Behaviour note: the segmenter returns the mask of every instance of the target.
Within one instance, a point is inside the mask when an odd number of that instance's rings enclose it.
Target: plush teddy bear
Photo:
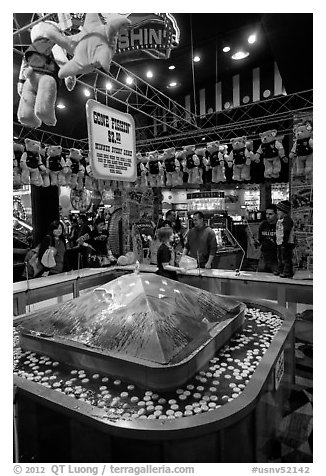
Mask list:
[[[95,183],[96,181],[94,178],[93,171],[90,162],[89,156],[85,158],[86,162],[86,165],[84,173],[85,173],[85,189],[91,191],[95,191],[97,188]]]
[[[162,156],[164,163],[164,167],[166,174],[166,186],[171,187],[177,186],[182,184],[181,180],[180,167],[180,163],[176,156],[176,152],[174,147],[163,150]]]
[[[64,36],[60,31],[59,26],[53,22],[45,21],[34,25],[31,31],[31,37],[32,43],[25,52],[21,66],[17,88],[20,99],[17,114],[18,119],[21,124],[34,128],[39,127],[43,122],[47,125],[52,126],[56,126],[55,106],[59,81],[58,75],[59,67],[68,61],[65,51],[49,37]],[[65,81],[67,89],[71,91],[74,87],[77,79],[68,75]]]
[[[136,154],[136,161],[137,167],[136,165],[137,173],[137,177],[135,185],[136,188],[143,188],[147,187],[147,170],[144,164],[145,162],[143,159],[143,155],[139,152],[137,153]]]
[[[155,150],[155,151],[147,153],[148,159],[147,170],[148,168],[148,175],[149,183],[150,187],[161,187],[165,184],[162,183],[162,174],[161,172],[163,169],[162,163],[159,160],[159,154],[157,150]]]
[[[199,171],[200,161],[198,157],[195,153],[195,145],[188,145],[183,147],[183,150],[185,154],[185,160],[184,162],[185,166],[184,171],[188,174],[188,178],[187,182],[190,184],[197,184],[201,183],[200,180],[200,176]]]
[[[207,156],[204,164],[207,171],[210,167],[212,170],[212,183],[224,182],[226,181],[225,170],[225,157],[227,150],[227,146],[220,145],[218,141],[215,141],[207,143]]]
[[[40,148],[40,142],[27,138],[24,140],[25,144],[25,150],[21,157],[20,164],[22,172],[21,177],[22,184],[31,184],[37,186],[42,186],[43,184],[42,177],[39,169],[39,165],[41,165]]]
[[[247,140],[246,136],[231,139],[231,143],[232,149],[227,160],[228,166],[232,167],[233,164],[233,175],[232,180],[239,181],[250,180],[250,165],[253,158],[253,154],[250,149],[251,145]]]
[[[195,155],[198,157],[199,163],[198,165],[195,164],[196,168],[197,166],[199,168],[195,171],[198,172],[197,178],[197,182],[194,183],[202,184],[203,182],[203,176],[204,160],[206,152],[206,147],[204,147],[200,146],[202,147],[197,147],[195,150]],[[194,161],[197,163],[197,160]]]
[[[278,178],[281,170],[281,159],[285,162],[289,161],[285,156],[284,148],[280,140],[276,140],[277,130],[273,129],[274,130],[269,130],[259,134],[261,139],[261,143],[256,153],[256,161],[263,157],[265,170],[264,175],[265,178]]]
[[[312,128],[312,124],[310,121],[306,121],[305,124],[299,124],[295,127],[294,132],[295,136],[295,140],[289,156],[294,161],[293,165],[293,175],[296,176],[304,175],[308,176],[312,174],[313,168],[313,149]]]
[[[82,164],[81,161],[83,157],[81,151],[75,148],[70,148],[68,157],[67,155],[66,166],[68,167],[68,171],[66,174],[66,183],[73,189],[77,188],[79,190],[83,190],[83,180],[85,172],[85,168]]]
[[[58,42],[57,44],[61,45],[67,49],[68,53],[73,53],[73,58],[61,67],[59,73],[59,78],[65,78],[72,75],[86,74],[92,72],[96,68],[103,68],[105,72],[109,73],[111,61],[116,49],[119,31],[123,27],[131,23],[126,15],[116,14],[111,14],[107,16],[107,22],[105,25],[97,13],[86,13],[85,20],[80,33],[65,38],[63,43]],[[66,43],[68,40],[70,48]]]
[[[21,176],[21,172],[20,163],[21,157],[24,151],[24,146],[15,142],[13,142],[13,184],[16,186],[20,186],[22,182]]]
[[[48,187],[51,185],[50,178],[50,171],[48,167],[48,161],[46,153],[46,148],[45,146],[41,144],[40,151],[40,155],[41,161],[39,167],[43,183],[42,187]]]
[[[62,153],[62,146],[57,146],[51,145],[46,147],[46,167],[49,171],[51,186],[59,186],[57,185],[66,186],[66,176],[68,169],[66,162]]]

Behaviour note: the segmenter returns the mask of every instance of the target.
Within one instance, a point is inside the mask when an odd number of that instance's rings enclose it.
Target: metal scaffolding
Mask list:
[[[132,110],[151,120],[150,124],[143,125],[136,128],[137,149],[142,152],[169,147],[180,147],[186,144],[202,144],[216,140],[226,143],[233,137],[244,135],[251,139],[259,138],[259,133],[268,127],[277,129],[279,135],[284,135],[292,133],[293,121],[293,114],[311,111],[313,106],[313,94],[312,90],[287,95],[283,95],[214,113],[201,116],[197,116],[184,108],[179,104],[124,67],[112,61],[110,73],[106,74],[98,69],[88,75],[80,75],[77,80],[81,84],[93,90],[96,100],[100,95],[106,104],[112,100],[124,105],[127,111]],[[27,137],[34,138],[46,144],[60,144],[64,148],[77,147],[87,152],[88,138],[78,140],[38,129],[32,130],[19,124],[14,123],[14,133],[19,139]],[[22,25],[20,19],[14,13],[14,53],[22,55],[29,44],[23,41],[27,34],[27,30],[37,23],[55,14],[49,14],[40,18],[39,13],[30,14],[28,23]],[[109,81],[113,84],[113,92],[103,88],[104,80]],[[134,82],[132,86],[124,83],[126,76],[131,76]],[[163,125],[164,135],[157,135],[159,124]]]

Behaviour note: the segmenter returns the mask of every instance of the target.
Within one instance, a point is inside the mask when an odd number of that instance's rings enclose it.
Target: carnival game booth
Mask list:
[[[268,441],[276,435],[283,404],[294,377],[293,316],[283,308],[255,300],[246,301],[215,295],[187,285],[149,274],[135,273],[116,279],[69,302],[15,318],[14,323],[14,363],[16,459],[23,462],[183,462],[268,462]]]

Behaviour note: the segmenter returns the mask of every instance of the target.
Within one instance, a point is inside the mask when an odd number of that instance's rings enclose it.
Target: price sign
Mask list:
[[[95,178],[106,180],[113,180],[133,182],[136,180],[136,156],[135,133],[135,125],[133,117],[129,114],[118,111],[91,99],[87,101],[86,106],[89,146],[89,156],[92,169]]]

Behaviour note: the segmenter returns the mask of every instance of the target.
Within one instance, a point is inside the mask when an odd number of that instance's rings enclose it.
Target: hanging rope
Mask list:
[[[193,59],[194,57],[193,40],[192,21],[192,14],[190,14],[190,26],[191,46],[191,55],[192,75],[193,90],[194,108],[194,113],[196,117],[197,115],[196,96],[195,78],[194,67],[194,63]]]

